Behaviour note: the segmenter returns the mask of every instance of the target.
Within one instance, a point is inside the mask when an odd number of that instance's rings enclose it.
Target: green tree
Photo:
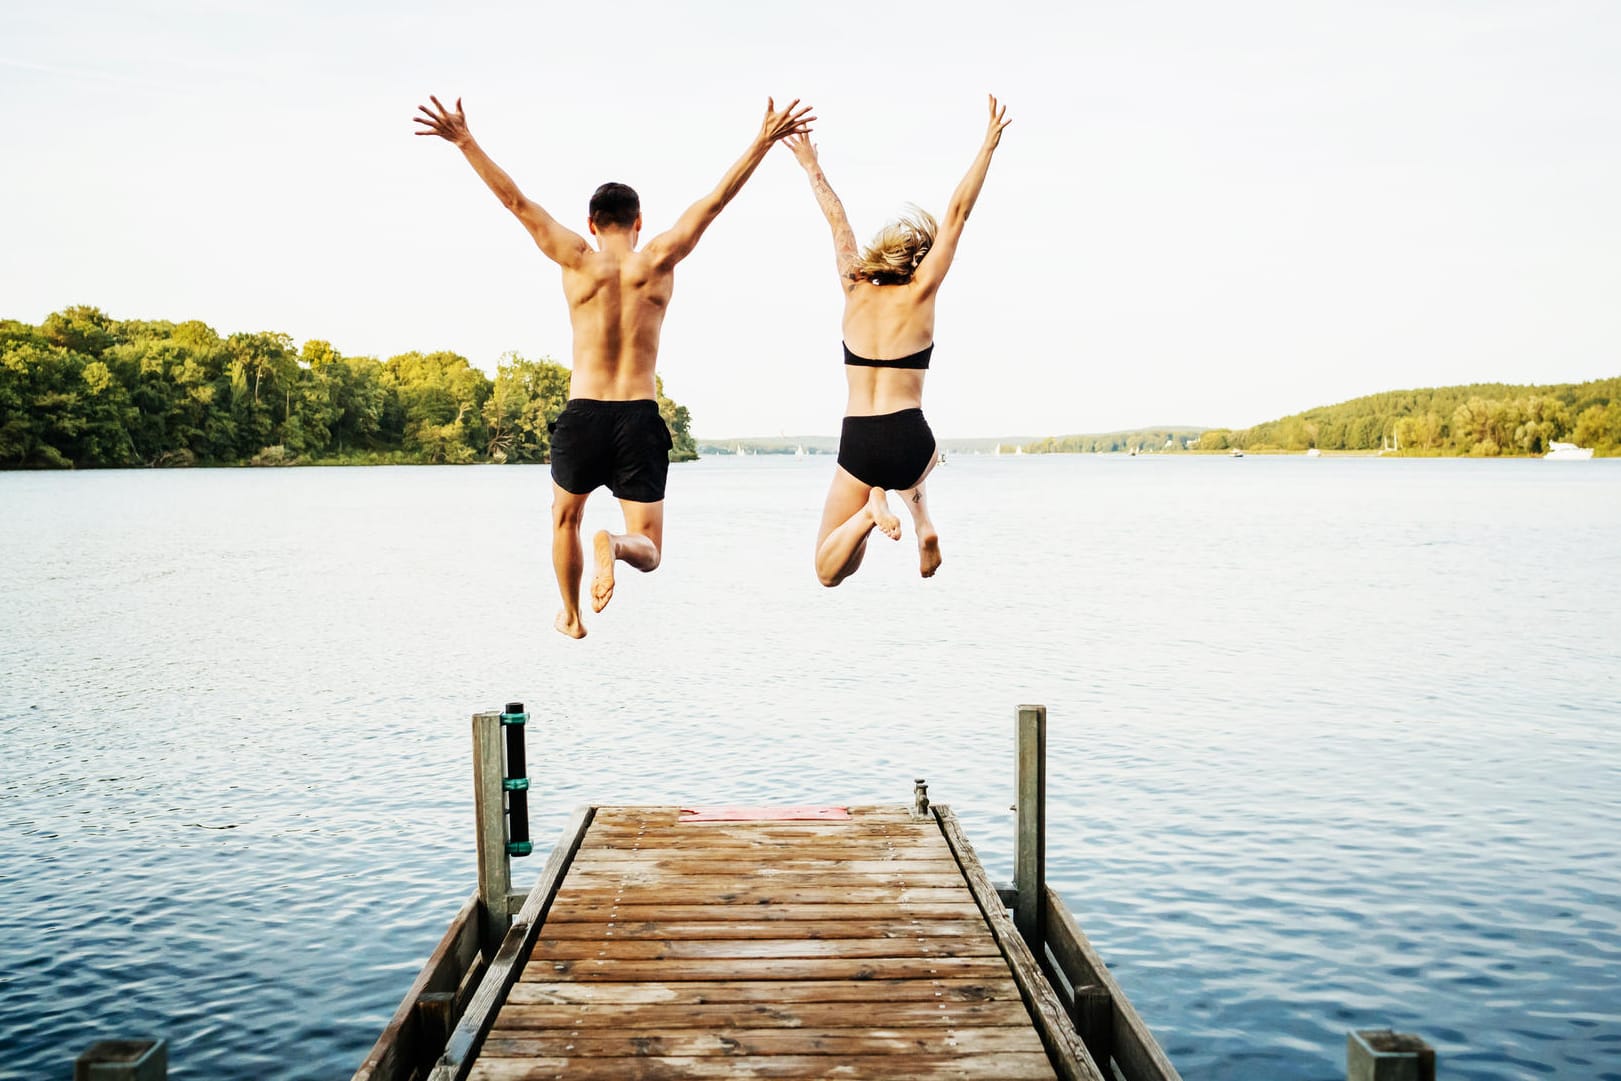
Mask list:
[[[422,353],[412,352],[392,357],[384,366],[386,380],[393,388],[399,402],[404,449],[422,454],[430,461],[467,461],[483,451],[489,438],[481,409],[491,393],[491,381],[463,357],[449,352]],[[450,446],[454,442],[466,448],[466,455]]]
[[[515,353],[508,353],[503,358],[483,409],[488,438],[487,452],[491,460],[513,462],[541,462],[549,460],[550,448],[549,425],[565,407],[568,397],[570,372],[566,368],[548,359],[530,361]]]
[[[1621,398],[1617,398],[1604,405],[1591,405],[1582,411],[1573,428],[1572,438],[1580,446],[1593,448],[1597,452],[1615,452],[1621,449]]]
[[[656,378],[656,392],[661,416],[670,430],[672,438],[672,446],[669,454],[670,462],[695,461],[698,457],[696,443],[690,431],[690,414],[686,407],[678,405],[665,395],[662,378]]]

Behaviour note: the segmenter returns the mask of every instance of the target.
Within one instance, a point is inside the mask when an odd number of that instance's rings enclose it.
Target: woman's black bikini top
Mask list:
[[[886,368],[928,370],[933,347],[932,343],[917,352],[905,357],[893,359],[869,359],[854,354],[845,343],[844,348],[844,361],[845,365]]]

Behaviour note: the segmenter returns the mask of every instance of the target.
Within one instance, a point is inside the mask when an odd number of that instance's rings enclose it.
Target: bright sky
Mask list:
[[[70,303],[96,304],[117,318],[203,319],[219,331],[270,330],[328,340],[347,355],[453,349],[491,372],[503,351],[568,360],[570,336],[557,273],[447,143],[412,136],[414,107],[430,93],[463,98],[474,135],[534,199],[583,233],[587,196],[601,180],[623,180],[641,191],[649,233],[667,227],[746,147],[769,94],[814,103],[823,165],[863,240],[909,200],[939,213],[981,139],[987,90],[1004,99],[1013,118],[941,298],[926,409],[942,437],[1060,434],[1162,424],[1241,425],[1382,389],[1475,381],[1567,381],[1621,374],[1621,5],[1611,0],[1288,0],[944,3],[423,3],[418,0],[55,0],[0,6],[0,100],[7,126],[0,162],[0,315],[34,323]],[[678,272],[661,365],[668,393],[692,409],[700,436],[835,433],[843,406],[839,296],[828,235],[801,170],[777,149]]]

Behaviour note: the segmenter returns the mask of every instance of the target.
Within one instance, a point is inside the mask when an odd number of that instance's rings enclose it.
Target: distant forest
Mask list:
[[[1187,441],[1196,441],[1202,434],[1202,428],[1163,427],[1106,433],[1050,437],[1024,445],[1026,453],[1088,453],[1173,451],[1186,449]]]
[[[1024,445],[1028,453],[1067,453],[1105,451],[1253,451],[1301,452],[1311,448],[1327,451],[1381,451],[1416,456],[1485,456],[1542,455],[1556,440],[1594,449],[1596,456],[1621,456],[1621,381],[1620,377],[1577,384],[1525,385],[1483,384],[1386,392],[1303,412],[1244,429],[1146,429],[1129,432],[1051,437]]]
[[[1568,442],[1594,449],[1596,456],[1621,454],[1621,377],[1576,384],[1526,385],[1482,384],[1387,392],[1313,409],[1241,430],[1215,430],[1202,433],[1196,446],[1204,451],[1225,449],[1299,451],[1314,447],[1324,450],[1381,450],[1419,456],[1460,455],[1484,457],[1545,454],[1553,441]]]
[[[558,363],[506,354],[493,380],[455,352],[405,353],[385,360],[343,356],[326,341],[313,340],[296,349],[289,335],[270,332],[221,335],[201,322],[114,320],[95,307],[76,306],[52,314],[38,327],[0,319],[0,468],[161,466],[249,464],[543,462],[550,456],[548,424],[566,405],[570,372]],[[665,397],[659,385],[659,407],[674,438],[673,461],[696,458],[688,410]]]

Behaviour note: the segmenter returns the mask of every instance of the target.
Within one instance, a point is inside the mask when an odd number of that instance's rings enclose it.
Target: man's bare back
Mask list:
[[[655,370],[663,322],[674,287],[674,264],[659,260],[656,249],[616,251],[620,245],[604,237],[602,250],[589,253],[577,267],[563,269],[563,289],[569,305],[573,337],[573,358],[570,397],[606,400],[626,400],[656,397]]]
[[[662,325],[674,287],[674,271],[780,138],[807,133],[814,116],[796,100],[780,112],[770,99],[758,133],[712,192],[695,202],[671,228],[638,249],[642,225],[639,196],[624,184],[605,184],[592,196],[588,225],[595,247],[525,196],[510,177],[494,163],[471,136],[459,99],[452,111],[435,98],[414,120],[425,127],[416,134],[441,137],[459,148],[486,185],[521,222],[542,252],[559,265],[573,333],[570,400],[552,433],[553,559],[563,605],[554,626],[570,638],[585,636],[578,603],[585,558],[579,535],[585,501],[596,487],[608,485],[625,513],[626,532],[617,536],[601,530],[593,539],[595,570],[591,593],[593,609],[601,612],[613,595],[615,562],[622,560],[645,572],[657,567],[661,559],[664,491],[669,433],[657,411],[656,365]]]

